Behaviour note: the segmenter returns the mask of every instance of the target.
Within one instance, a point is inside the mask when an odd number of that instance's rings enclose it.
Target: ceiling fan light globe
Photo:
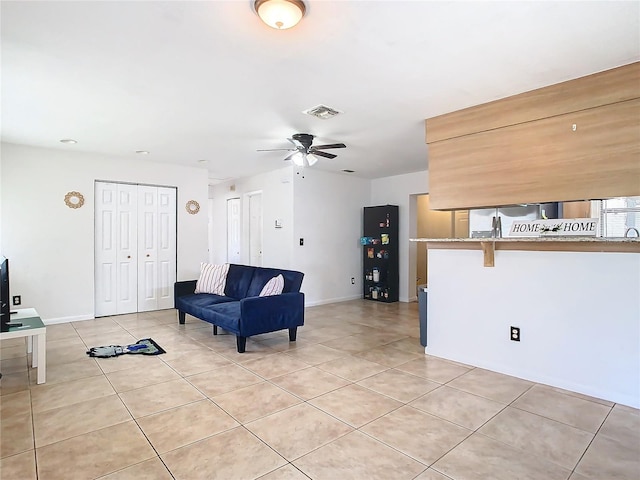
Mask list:
[[[255,7],[257,13],[264,23],[273,28],[281,30],[290,28],[294,26],[300,21],[304,14],[305,10],[304,3],[299,0],[256,0]]]
[[[313,166],[318,160],[318,158],[311,154],[308,154],[306,157],[308,164],[308,166]]]
[[[297,166],[301,167],[305,166],[306,157],[301,153],[299,152],[295,154],[294,154],[291,159],[293,163]]]

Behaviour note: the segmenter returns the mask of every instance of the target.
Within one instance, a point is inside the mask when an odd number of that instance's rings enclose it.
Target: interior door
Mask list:
[[[137,312],[137,235],[136,228],[137,206],[137,194],[136,185],[96,182],[95,189],[95,316],[101,316]]]
[[[138,311],[149,311],[157,309],[157,285],[158,269],[157,260],[158,240],[157,191],[157,187],[140,186],[138,190],[139,203],[138,208],[138,242],[140,257],[138,264],[138,290],[137,295],[138,303],[137,307]]]
[[[176,277],[176,188],[160,187],[101,182],[95,182],[95,316],[102,316],[173,308],[173,287]]]
[[[255,266],[262,266],[262,239],[263,235],[262,226],[262,193],[254,193],[249,196],[249,243],[250,265]]]
[[[157,263],[158,267],[157,288],[157,310],[174,308],[174,298],[173,291],[176,280],[177,236],[177,215],[176,211],[177,191],[175,188],[165,187],[158,187],[158,238]]]
[[[169,308],[173,307],[173,286],[176,276],[176,208],[176,190],[172,188],[140,185],[138,189],[138,250],[139,254],[138,273],[137,311],[142,312]]]
[[[241,234],[240,211],[240,198],[227,199],[227,259],[228,263],[241,263],[240,253],[241,249]]]

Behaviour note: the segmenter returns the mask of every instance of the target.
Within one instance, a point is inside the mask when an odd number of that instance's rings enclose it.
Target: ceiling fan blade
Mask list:
[[[335,144],[321,145],[313,146],[312,149],[325,149],[342,148],[346,148],[346,145],[342,143],[337,143],[339,144]]]
[[[316,156],[319,156],[327,158],[332,159],[337,157],[337,155],[317,150],[315,150],[315,147],[311,149],[309,153]]]
[[[281,148],[279,149],[261,149],[255,150],[259,152],[262,151],[292,151],[295,149],[287,148]]]
[[[291,138],[287,138],[288,141],[292,143],[295,147],[299,149],[299,148],[303,147],[302,143],[301,143],[297,140]]]
[[[289,160],[295,155],[299,153],[298,150],[295,150],[286,157],[285,156],[284,161],[288,161]]]

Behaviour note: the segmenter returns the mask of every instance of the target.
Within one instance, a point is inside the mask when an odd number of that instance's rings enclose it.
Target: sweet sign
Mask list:
[[[580,218],[576,219],[559,219],[543,220],[521,221],[514,221],[510,231],[509,236],[514,237],[529,237],[552,236],[595,236],[597,232],[598,222],[598,218]]]

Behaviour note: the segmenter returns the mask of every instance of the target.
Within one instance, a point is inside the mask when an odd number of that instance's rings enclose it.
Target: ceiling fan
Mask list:
[[[293,144],[293,148],[271,149],[261,149],[256,151],[287,151],[292,152],[283,159],[286,161],[291,159],[296,166],[312,166],[318,161],[318,157],[323,157],[331,159],[335,158],[337,155],[321,151],[325,149],[346,148],[346,145],[342,143],[312,146],[314,135],[303,133],[296,133],[290,138],[286,139]]]

